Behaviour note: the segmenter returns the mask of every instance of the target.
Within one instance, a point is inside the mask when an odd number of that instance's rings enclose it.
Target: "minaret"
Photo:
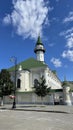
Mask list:
[[[40,36],[39,36],[35,47],[34,52],[36,53],[36,57],[38,61],[40,61],[44,62],[44,57],[45,49],[43,43],[41,41]]]

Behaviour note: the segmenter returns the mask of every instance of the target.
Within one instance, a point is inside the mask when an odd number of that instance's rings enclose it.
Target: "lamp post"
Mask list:
[[[13,103],[12,109],[16,108],[16,77],[17,65],[17,58],[15,57],[13,57],[10,59],[12,63],[13,61],[15,66],[14,67],[14,97],[13,100],[14,98]]]

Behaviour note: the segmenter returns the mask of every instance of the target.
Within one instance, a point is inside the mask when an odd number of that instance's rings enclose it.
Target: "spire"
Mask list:
[[[38,38],[36,45],[43,45],[41,39],[39,35]]]
[[[41,39],[39,35],[35,46],[34,52],[36,53],[37,60],[39,61],[43,61],[44,63],[44,57],[45,49],[43,43],[42,44]]]
[[[36,54],[37,51],[41,51],[45,52],[45,49],[40,37],[39,35],[38,37],[34,51]]]

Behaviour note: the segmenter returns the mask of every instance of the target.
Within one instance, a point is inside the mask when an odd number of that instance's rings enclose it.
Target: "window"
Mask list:
[[[20,88],[21,80],[19,78],[17,81],[17,88]]]
[[[37,84],[38,82],[38,80],[36,79],[34,79],[34,84]]]

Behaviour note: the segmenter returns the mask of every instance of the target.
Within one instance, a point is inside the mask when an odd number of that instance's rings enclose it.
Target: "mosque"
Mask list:
[[[44,57],[46,50],[43,43],[42,42],[40,36],[39,36],[36,43],[34,50],[34,52],[36,55],[36,59],[32,58],[30,58],[22,62],[21,62],[18,64],[17,65],[16,82],[17,91],[16,94],[16,99],[17,103],[41,103],[41,101],[40,97],[39,97],[35,94],[33,89],[34,85],[34,81],[37,79],[38,81],[40,78],[40,77],[44,76],[45,80],[46,80],[46,84],[49,89],[50,86],[51,90],[50,94],[48,94],[48,95],[44,97],[44,101],[42,101],[46,104],[54,104],[54,102],[58,102],[62,101],[63,95],[63,91],[62,84],[60,80],[57,76],[48,66],[45,62]],[[12,67],[10,68],[11,74],[11,79],[14,80],[14,67]]]

